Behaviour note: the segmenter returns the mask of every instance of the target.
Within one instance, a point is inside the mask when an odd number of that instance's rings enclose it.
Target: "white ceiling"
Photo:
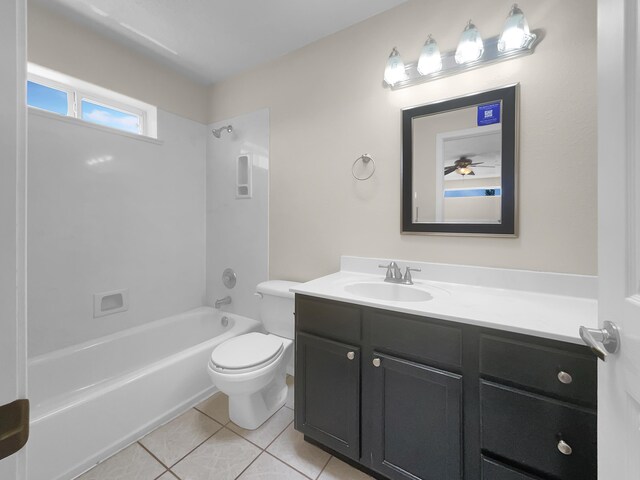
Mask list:
[[[276,58],[407,1],[402,0],[165,0],[28,0],[55,10],[93,29],[118,40],[135,49],[171,65],[200,82],[210,84]]]
[[[491,133],[483,135],[455,137],[447,140],[445,140],[443,148],[444,162],[445,167],[454,165],[454,162],[464,156],[479,164],[471,167],[475,174],[474,179],[493,177],[499,177],[501,174],[501,154],[502,138],[500,130],[493,130]],[[445,176],[445,180],[459,180],[465,176],[451,174]],[[478,127],[481,129],[488,127]]]

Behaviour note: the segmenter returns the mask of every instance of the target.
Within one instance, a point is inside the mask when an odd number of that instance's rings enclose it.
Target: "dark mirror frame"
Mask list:
[[[517,84],[483,92],[477,93],[402,110],[402,225],[401,232],[407,234],[473,235],[488,236],[516,236],[516,163],[518,143],[518,125],[519,85]],[[412,120],[416,118],[493,102],[502,100],[502,151],[501,180],[502,184],[501,201],[501,224],[447,223],[414,223],[412,217],[413,177],[413,153]]]

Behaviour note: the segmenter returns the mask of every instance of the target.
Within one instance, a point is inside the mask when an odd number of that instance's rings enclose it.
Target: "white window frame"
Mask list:
[[[157,107],[127,96],[90,83],[29,62],[27,80],[67,93],[68,109],[67,116],[95,125],[100,125],[118,132],[132,134],[125,130],[109,127],[82,119],[82,101],[85,100],[110,109],[137,116],[139,120],[139,135],[153,138],[157,138]]]
[[[93,104],[113,110],[138,117],[138,134],[145,135],[146,117],[146,113],[144,110],[133,107],[127,105],[123,105],[118,102],[100,98],[94,95],[87,94],[84,92],[78,91],[75,92],[76,98],[77,118],[84,121],[88,121],[83,118],[83,109],[82,102],[85,100]],[[94,122],[89,122],[92,123],[101,124]]]
[[[75,117],[75,108],[74,93],[73,89],[69,86],[39,75],[28,73],[28,81],[38,84],[60,91],[67,93],[67,111],[66,116]],[[50,111],[29,105],[29,107],[44,111]]]

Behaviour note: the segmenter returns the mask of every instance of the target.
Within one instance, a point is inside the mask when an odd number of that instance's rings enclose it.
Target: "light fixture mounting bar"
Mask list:
[[[536,30],[531,33],[526,44],[522,48],[506,52],[499,52],[498,47],[499,35],[489,38],[484,41],[484,52],[481,58],[475,61],[463,64],[457,64],[455,60],[455,50],[442,53],[442,70],[431,74],[421,75],[417,69],[418,61],[405,64],[406,79],[399,81],[392,86],[383,81],[384,86],[392,90],[396,90],[436,80],[493,64],[533,54],[537,44],[543,39],[543,32],[540,30]]]

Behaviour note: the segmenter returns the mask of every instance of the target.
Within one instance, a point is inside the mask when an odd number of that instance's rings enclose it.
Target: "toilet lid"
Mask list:
[[[267,363],[279,354],[283,349],[282,339],[274,335],[268,335],[256,332],[252,332],[229,339],[214,349],[211,355],[211,361],[216,367],[226,369],[245,369],[260,365]]]

